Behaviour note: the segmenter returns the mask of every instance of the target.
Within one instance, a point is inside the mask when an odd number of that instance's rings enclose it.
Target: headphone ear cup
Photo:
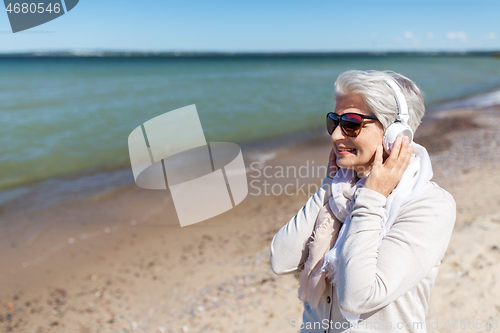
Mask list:
[[[396,122],[388,127],[384,133],[383,142],[383,146],[385,151],[389,154],[391,153],[393,146],[395,142],[398,137],[403,137],[405,136],[409,138],[409,142],[411,143],[413,139],[413,131],[409,126],[401,124],[400,122]]]

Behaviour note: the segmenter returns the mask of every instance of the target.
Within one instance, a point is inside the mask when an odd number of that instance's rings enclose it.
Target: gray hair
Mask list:
[[[354,70],[350,70],[341,74],[337,79],[335,85],[335,102],[342,96],[360,94],[367,105],[370,111],[376,116],[383,126],[384,130],[396,121],[398,112],[398,108],[394,92],[384,80],[392,78],[399,84],[406,99],[408,107],[409,117],[410,115],[408,124],[414,132],[420,124],[425,111],[423,93],[415,83],[403,75],[390,71],[380,71],[372,70],[366,71]]]

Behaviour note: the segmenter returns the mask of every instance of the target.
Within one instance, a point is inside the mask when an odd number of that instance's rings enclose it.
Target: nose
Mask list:
[[[346,139],[347,137],[343,132],[341,129],[340,123],[335,129],[331,135],[331,140],[333,144],[342,140]]]

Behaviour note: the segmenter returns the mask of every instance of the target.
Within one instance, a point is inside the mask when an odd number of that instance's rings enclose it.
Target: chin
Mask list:
[[[337,158],[336,162],[338,167],[346,169],[354,169],[358,166],[354,164],[353,164],[351,160],[351,162],[347,161],[344,159],[339,159]]]
[[[351,163],[342,163],[342,161],[338,161],[337,164],[338,167],[343,169],[347,169],[356,171],[357,173],[362,175],[369,171],[370,170],[370,166],[362,165],[354,165]]]

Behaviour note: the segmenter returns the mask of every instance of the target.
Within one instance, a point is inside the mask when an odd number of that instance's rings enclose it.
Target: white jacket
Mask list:
[[[456,217],[456,205],[453,196],[433,182],[428,182],[418,197],[401,208],[395,222],[378,248],[379,236],[386,197],[370,189],[360,188],[355,195],[355,202],[350,225],[339,263],[339,295],[329,283],[317,309],[309,308],[308,303],[304,303],[303,322],[300,332],[427,332],[425,318],[427,314],[431,288],[436,278],[440,264],[450,240]],[[320,189],[308,200],[306,204],[272,239],[270,261],[272,270],[277,274],[298,274],[308,255],[307,241],[311,236],[319,211],[328,201],[331,196],[330,186],[332,179],[326,176]],[[362,314],[357,328],[349,327],[349,322],[342,317],[338,307],[347,312]],[[296,320],[298,328],[301,320]]]

